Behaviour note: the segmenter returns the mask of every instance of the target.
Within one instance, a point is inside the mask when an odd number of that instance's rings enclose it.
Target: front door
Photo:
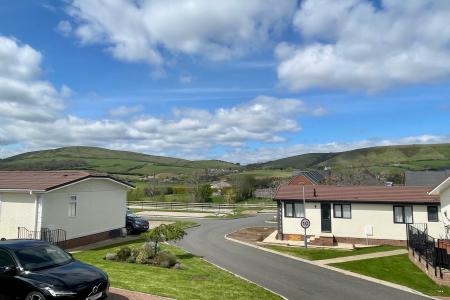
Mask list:
[[[321,231],[324,232],[331,232],[331,204],[329,203],[322,203],[321,206]]]

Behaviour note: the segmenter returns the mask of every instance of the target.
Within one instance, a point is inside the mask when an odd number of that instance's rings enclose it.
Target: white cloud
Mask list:
[[[184,84],[188,84],[192,83],[193,79],[194,78],[190,75],[183,75],[181,76],[180,77],[180,82]]]
[[[69,36],[72,32],[73,29],[71,24],[69,21],[65,20],[61,21],[60,21],[56,27],[55,30],[60,33],[64,36]]]
[[[375,7],[374,1],[364,0],[305,0],[296,14],[293,22],[301,37],[302,43],[297,45],[284,43],[279,44],[276,49],[276,55],[279,60],[278,75],[281,85],[293,90],[299,90],[311,88],[330,88],[374,91],[398,85],[432,82],[448,78],[450,74],[450,28],[447,24],[450,17],[450,2],[446,0],[434,0],[406,1],[386,0],[381,1],[380,7]]]
[[[13,38],[0,36],[0,122],[2,126],[18,120],[22,120],[46,122],[54,120],[64,107],[64,98],[71,92],[67,86],[63,86],[59,92],[51,83],[38,79],[41,72],[41,66],[42,55],[37,51],[28,45],[22,44]],[[5,130],[2,135],[6,135]]]
[[[334,142],[319,144],[298,144],[287,146],[267,147],[263,147],[256,149],[243,148],[234,150],[223,155],[220,159],[232,162],[237,162],[247,164],[263,162],[309,153],[320,153],[339,152],[369,147],[380,146],[419,144],[448,143],[450,142],[450,135],[421,135],[417,136],[402,137],[397,139],[378,139],[378,138],[355,141],[347,142]]]
[[[143,106],[139,105],[135,105],[137,106],[120,106],[110,110],[109,113],[111,116],[116,117],[121,117],[140,112],[143,110]]]
[[[297,5],[295,0],[268,0],[264,1],[252,0],[241,1],[237,0],[220,1],[198,0],[185,1],[163,0],[143,0],[135,1],[119,0],[115,1],[103,0],[72,0],[69,5],[68,11],[75,24],[74,32],[83,44],[99,43],[107,45],[108,51],[118,59],[131,62],[146,62],[153,65],[161,65],[164,61],[163,53],[195,55],[212,60],[223,60],[241,56],[251,50],[263,46],[265,42],[270,41],[270,36],[280,31],[291,19]]]

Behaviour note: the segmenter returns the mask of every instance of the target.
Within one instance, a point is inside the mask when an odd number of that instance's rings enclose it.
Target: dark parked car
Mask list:
[[[149,222],[145,219],[138,216],[132,213],[131,211],[127,210],[126,217],[126,229],[128,234],[146,232],[149,228]]]
[[[7,240],[0,242],[0,300],[7,300],[17,299],[24,300],[65,299],[75,300],[80,299],[94,300],[107,298],[109,289],[109,281],[106,273],[95,267],[75,260],[71,255],[60,248],[44,241],[34,240]]]

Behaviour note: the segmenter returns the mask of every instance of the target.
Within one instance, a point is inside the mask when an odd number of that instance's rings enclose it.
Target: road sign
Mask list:
[[[306,218],[303,218],[301,221],[301,227],[305,229],[309,228],[310,226],[310,220]]]

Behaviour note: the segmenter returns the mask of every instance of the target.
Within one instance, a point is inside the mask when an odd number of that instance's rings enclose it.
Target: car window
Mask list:
[[[13,258],[6,252],[2,250],[0,250],[0,268],[2,267],[6,267],[15,266],[15,262]]]
[[[16,250],[15,253],[20,262],[24,269],[29,270],[33,270],[51,267],[53,266],[65,264],[72,260],[71,256],[61,249],[55,246],[51,245],[47,245],[43,246],[33,247]]]

